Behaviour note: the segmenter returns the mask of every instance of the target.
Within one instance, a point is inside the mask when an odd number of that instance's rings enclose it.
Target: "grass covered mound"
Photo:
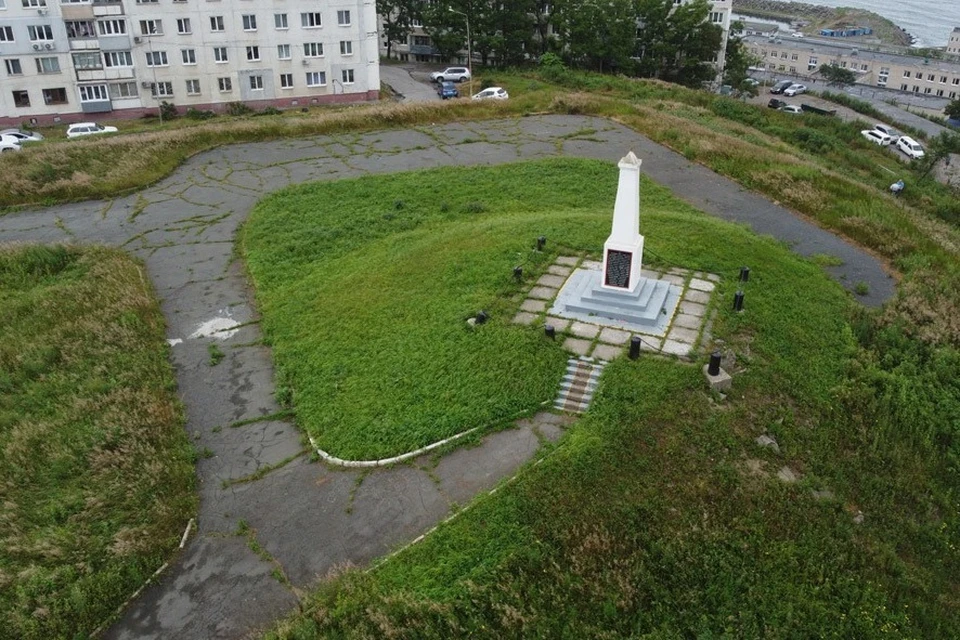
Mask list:
[[[342,458],[367,459],[400,454],[471,428],[501,421],[554,398],[568,355],[536,331],[509,323],[525,291],[557,252],[578,253],[600,247],[608,234],[618,174],[615,165],[595,161],[552,160],[492,168],[453,168],[290,188],[263,201],[246,224],[241,241],[256,287],[266,336],[274,350],[282,394],[292,399],[300,425],[317,438],[319,446]],[[710,228],[714,223],[677,201],[659,186],[644,184],[643,223],[652,250],[665,252],[686,266],[715,270],[724,267],[715,259],[705,261],[701,251],[714,241],[707,233],[677,241],[691,227]],[[467,329],[465,319],[483,308],[493,319],[476,330]],[[521,287],[512,280],[512,267],[526,262],[527,282]],[[547,255],[529,251],[536,236],[548,237]]]
[[[39,639],[85,637],[113,614],[114,610],[165,560],[195,508],[193,454],[185,434],[167,354],[162,316],[141,268],[123,253],[102,248],[11,246],[0,248],[0,503],[0,637]]]
[[[814,265],[773,241],[703,215],[672,199],[662,188],[644,182],[642,219],[648,259],[722,274],[714,332],[737,357],[735,387],[722,403],[707,393],[698,367],[646,356],[636,361],[619,359],[606,368],[592,407],[550,455],[492,496],[485,496],[423,540],[368,572],[350,571],[321,585],[298,614],[267,635],[273,639],[404,637],[408,638],[783,637],[958,637],[960,633],[960,564],[955,465],[926,433],[957,415],[957,393],[949,372],[960,373],[960,360],[941,350],[936,360],[940,376],[930,371],[922,344],[852,305],[847,296]],[[512,180],[527,181],[536,192],[527,207],[543,206],[551,237],[578,249],[597,250],[607,230],[609,210],[594,203],[611,199],[616,173],[611,165],[582,161],[549,161],[496,169],[411,174],[338,186],[347,192],[362,184],[367,193],[382,184],[418,186],[412,193],[429,199],[422,186],[470,175],[456,196],[464,202],[510,201]],[[740,264],[752,266],[744,314],[733,313],[729,304]],[[914,376],[872,361],[872,345],[882,342],[912,370]],[[582,208],[565,208],[552,201],[574,184],[586,200]],[[521,217],[492,207],[482,215],[493,228],[499,216]],[[763,433],[775,437],[780,450],[761,447],[754,440]],[[486,196],[490,176],[498,177],[497,201]],[[799,479],[791,484],[777,477],[785,466]],[[910,380],[923,373],[925,394]],[[913,426],[909,417],[926,416],[926,426]],[[337,192],[316,186],[335,203]],[[883,424],[871,419],[886,406]]]

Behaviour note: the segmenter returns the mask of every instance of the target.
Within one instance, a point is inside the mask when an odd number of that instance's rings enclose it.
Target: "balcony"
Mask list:
[[[122,0],[94,0],[92,5],[93,9],[93,14],[96,16],[109,16],[124,15],[124,10]]]

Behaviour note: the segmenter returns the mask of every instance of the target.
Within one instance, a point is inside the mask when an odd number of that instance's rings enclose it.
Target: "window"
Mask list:
[[[105,101],[109,99],[109,94],[106,85],[82,85],[78,87],[81,102],[92,102]]]
[[[881,67],[879,71],[879,75],[882,76],[888,76],[890,71],[889,67]]]
[[[159,82],[157,83],[151,83],[151,95],[154,97],[174,97],[173,86],[171,82]]]
[[[46,0],[22,0],[22,6],[25,8],[35,8],[48,6],[46,4]],[[5,7],[5,3],[0,2],[0,8]]]
[[[64,22],[67,33],[67,37],[71,39],[90,38],[96,37],[96,31],[94,21],[66,21]]]
[[[167,66],[168,62],[167,53],[164,51],[148,51],[146,54],[146,64],[148,67]]]
[[[791,56],[791,61],[797,61],[799,56],[798,55],[797,53],[792,53]]]
[[[431,41],[428,36],[412,36],[412,44],[416,46],[431,46]]]
[[[337,15],[338,25],[343,26],[349,26],[351,23],[351,19],[350,10],[338,10]]]
[[[306,75],[306,83],[308,87],[326,86],[326,81],[325,72],[307,72]]]
[[[250,75],[249,78],[250,90],[263,90],[263,79],[261,75]]]
[[[422,20],[418,17],[413,17],[415,18],[411,18],[411,27],[416,28],[422,28],[423,26]]]
[[[79,52],[72,55],[74,67],[79,70],[93,70],[102,68],[102,63],[99,52]]]
[[[274,14],[275,22],[275,29],[288,29],[288,18],[286,12],[281,14]]]
[[[30,101],[28,92],[25,90],[12,90],[12,95],[15,107],[21,108],[30,107]]]
[[[939,82],[941,83],[939,84],[946,84],[947,82],[947,76],[940,76]]]
[[[293,88],[293,73],[287,73],[285,74],[280,74],[280,88],[286,89]]]
[[[50,25],[28,25],[29,40],[34,41],[52,41],[53,39],[52,29]]]
[[[22,75],[22,68],[19,59],[6,59],[5,62],[6,70],[8,75]]]
[[[301,26],[305,28],[314,28],[322,26],[321,16],[320,12],[312,12],[308,13],[301,13]]]
[[[195,49],[182,49],[181,51],[182,61],[184,65],[196,65],[196,56]]]
[[[923,92],[925,93],[923,94],[928,94],[932,93],[932,88],[930,87],[925,87]]]
[[[960,77],[952,79],[952,84],[954,85],[960,85]]]
[[[246,46],[246,56],[248,61],[259,61],[260,57],[259,46]]]
[[[163,35],[162,23],[160,20],[140,20],[140,29],[141,35]]]
[[[942,97],[944,94],[944,90],[942,89],[938,89],[936,93],[936,94],[938,97]]]
[[[225,30],[223,16],[210,16],[211,31],[216,32],[221,32]]]
[[[132,55],[130,51],[112,51],[108,52],[103,52],[104,66],[107,67],[132,67],[133,65]]]
[[[0,42],[14,42],[14,37],[12,27],[8,26],[0,26]]]
[[[254,15],[246,14],[242,16],[243,31],[257,31],[256,16]]]
[[[718,24],[723,22],[723,12],[710,12],[709,18],[711,23]]]
[[[291,58],[290,44],[282,44],[277,46],[277,51],[278,59],[286,60]]]
[[[228,92],[232,91],[232,83],[231,78],[227,77],[218,78],[218,87],[220,92]]]
[[[214,56],[215,62],[220,63],[224,63],[228,62],[228,55],[226,47],[214,47]]]
[[[189,79],[185,81],[186,87],[186,93],[189,95],[197,95],[201,93],[200,87],[200,83],[199,79]]]
[[[935,74],[930,73],[932,74],[928,74],[927,79],[928,81],[932,82],[934,81],[936,76],[935,75]]]
[[[909,70],[905,70],[903,73],[903,77],[905,78],[909,78],[911,77],[911,73]]]
[[[352,41],[340,41],[340,51],[341,55],[352,55]]]
[[[136,4],[145,4],[158,3],[158,0],[136,0]]]
[[[126,22],[123,20],[105,20],[98,22],[99,35],[122,35],[127,33],[126,28]]]
[[[309,58],[310,57],[323,57],[323,44],[318,42],[313,43],[304,43],[304,56]]]
[[[66,88],[55,88],[53,89],[46,89],[42,90],[42,94],[45,105],[59,105],[68,103]]]
[[[191,22],[189,18],[182,18],[177,20],[178,34],[184,35],[192,33]]]
[[[343,84],[350,84],[354,83],[354,69],[345,69],[341,71],[342,79]]]
[[[911,90],[915,93],[919,93],[919,86],[914,85]]]
[[[134,98],[138,96],[137,85],[135,82],[121,82],[119,83],[112,83],[108,85],[109,94],[112,99]]]
[[[61,71],[58,57],[44,57],[42,58],[36,58],[36,64],[38,73],[41,74],[60,73]]]
[[[908,89],[908,85],[904,83],[900,85],[900,90],[903,91],[907,91]]]

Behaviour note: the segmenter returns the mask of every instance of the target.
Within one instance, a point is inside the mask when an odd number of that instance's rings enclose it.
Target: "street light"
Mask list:
[[[467,38],[468,60],[468,68],[470,76],[469,85],[469,92],[472,97],[472,81],[473,77],[472,68],[472,55],[471,40],[469,16],[465,13],[448,7],[448,11],[454,13],[464,16],[466,22]]]

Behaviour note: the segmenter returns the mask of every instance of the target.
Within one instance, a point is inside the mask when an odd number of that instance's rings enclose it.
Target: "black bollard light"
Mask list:
[[[489,316],[485,311],[481,310],[477,315],[475,319],[476,324],[483,324],[488,320]]]
[[[630,341],[629,358],[635,360],[639,357],[640,353],[641,339],[639,336],[633,336]]]
[[[523,274],[523,270],[522,266],[515,266],[513,270],[513,276],[519,284],[522,280]]]
[[[744,297],[744,291],[736,291],[733,302],[733,307],[735,311],[742,311],[743,307]]]
[[[749,280],[750,268],[746,266],[742,266],[740,269],[739,280],[742,282],[746,282]]]
[[[547,240],[545,236],[539,236],[536,241],[537,252],[538,251],[542,251],[544,248]]]
[[[554,340],[556,335],[555,326],[548,324],[544,326],[544,331],[547,338]]]
[[[708,368],[708,374],[711,376],[715,376],[719,375],[720,370],[721,358],[721,353],[718,351],[714,351],[710,357]]]

